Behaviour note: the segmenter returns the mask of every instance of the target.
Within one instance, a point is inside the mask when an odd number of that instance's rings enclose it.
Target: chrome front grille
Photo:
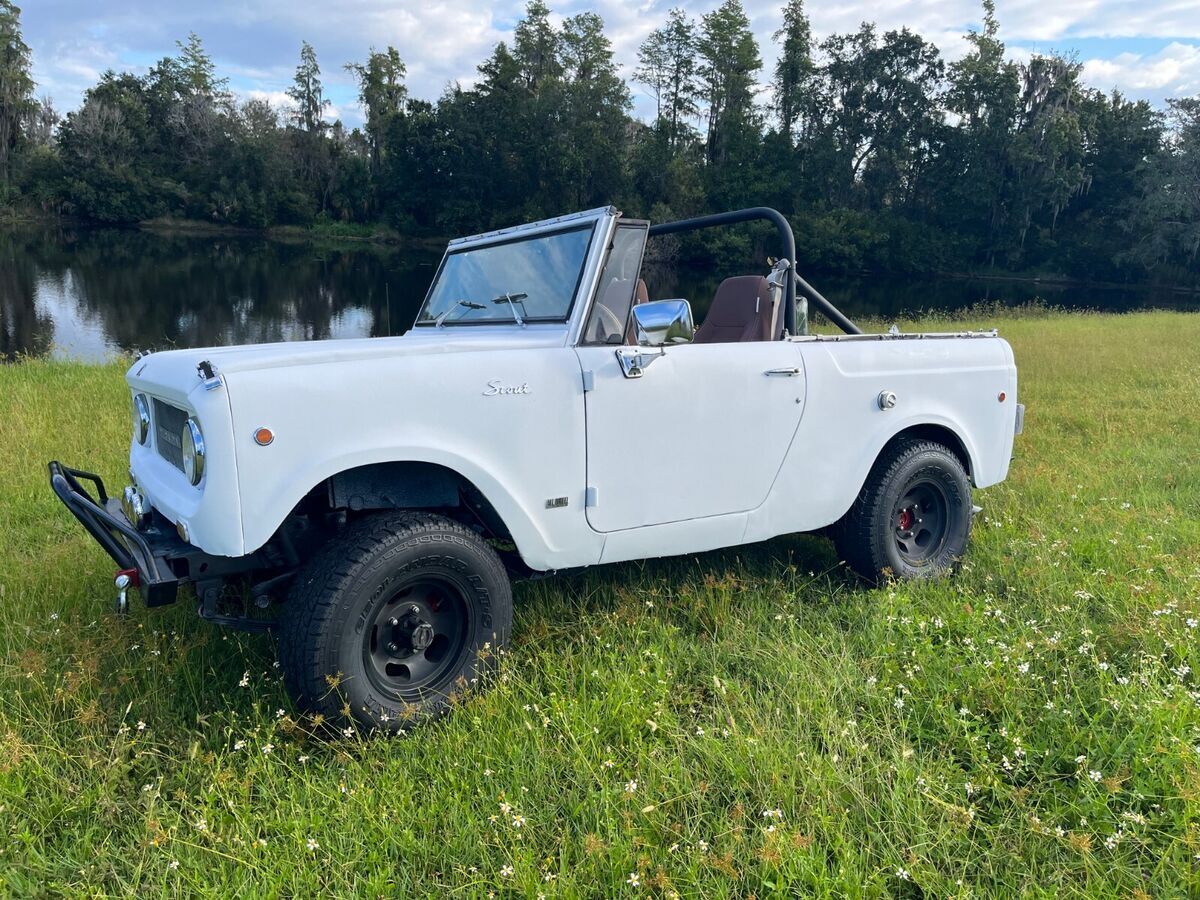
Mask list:
[[[153,402],[153,413],[155,433],[155,445],[159,454],[177,468],[183,471],[182,430],[188,418],[186,411],[155,398]]]

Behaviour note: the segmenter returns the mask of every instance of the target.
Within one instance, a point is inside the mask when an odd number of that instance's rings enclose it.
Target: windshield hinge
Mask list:
[[[595,381],[594,372],[590,370],[586,370],[582,372],[582,377],[583,389],[585,393],[593,391],[595,388]]]
[[[585,492],[585,508],[596,508],[598,505],[598,492],[596,487],[588,486]]]

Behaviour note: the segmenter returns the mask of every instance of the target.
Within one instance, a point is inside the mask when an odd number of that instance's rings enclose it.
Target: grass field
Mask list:
[[[119,487],[130,426],[121,369],[35,361],[0,367],[0,892],[12,895],[121,895],[602,896],[1200,896],[1200,315],[1041,315],[998,322],[1016,350],[1028,417],[1008,482],[975,495],[982,508],[963,570],[947,582],[865,589],[844,573],[826,541],[803,536],[696,557],[623,565],[517,587],[516,639],[493,691],[469,700],[448,719],[398,740],[318,740],[292,713],[275,668],[271,638],[219,631],[197,620],[191,602],[118,620],[111,612],[113,566],[48,492],[43,465],[50,457],[95,468]]]

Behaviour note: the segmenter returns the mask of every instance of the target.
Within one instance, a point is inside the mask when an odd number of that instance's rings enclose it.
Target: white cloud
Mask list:
[[[1131,95],[1189,96],[1200,92],[1200,45],[1172,42],[1157,53],[1149,55],[1123,53],[1111,59],[1089,59],[1084,62],[1084,77],[1086,82],[1102,89],[1116,87]]]

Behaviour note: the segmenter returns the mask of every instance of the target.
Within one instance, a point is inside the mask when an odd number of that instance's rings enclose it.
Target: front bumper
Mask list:
[[[102,481],[97,475],[68,467],[55,460],[48,465],[51,487],[60,500],[122,570],[137,572],[136,583],[147,606],[159,606],[171,603],[176,599],[179,585],[191,580],[178,572],[173,564],[187,559],[198,551],[178,536],[173,526],[158,513],[152,512],[142,529],[135,528],[126,516],[119,500],[109,497]],[[93,498],[80,480],[92,483],[99,497]]]

